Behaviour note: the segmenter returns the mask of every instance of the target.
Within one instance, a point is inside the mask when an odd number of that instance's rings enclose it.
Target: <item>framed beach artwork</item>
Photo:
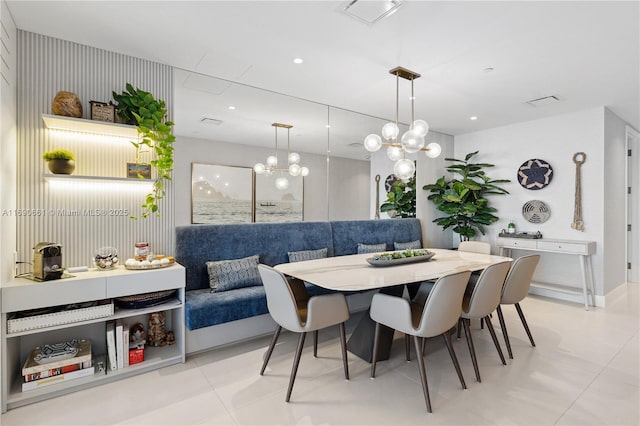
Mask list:
[[[275,183],[275,179],[281,176],[277,173],[270,176],[260,175],[256,175],[255,180],[256,189],[255,194],[255,222],[291,222],[303,220],[303,177],[294,177],[286,175],[289,185],[287,189],[281,190],[276,188]]]
[[[200,224],[249,223],[253,221],[254,191],[254,174],[252,168],[196,163],[192,163],[192,172],[191,189],[192,193],[191,218],[191,223]]]

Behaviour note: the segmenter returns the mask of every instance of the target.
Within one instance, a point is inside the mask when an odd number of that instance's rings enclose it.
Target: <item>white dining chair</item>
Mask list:
[[[485,268],[480,275],[471,295],[465,295],[463,299],[462,315],[459,320],[462,324],[465,334],[477,381],[481,382],[477,358],[469,325],[471,319],[479,319],[484,321],[490,333],[497,351],[503,364],[506,365],[506,362],[491,322],[490,315],[499,305],[503,286],[511,264],[511,260],[490,265]]]
[[[304,344],[306,333],[339,324],[345,380],[349,380],[346,346],[345,321],[349,318],[349,311],[344,295],[340,293],[307,297],[298,288],[294,291],[284,275],[272,268],[261,264],[258,268],[265,290],[269,313],[278,325],[264,359],[260,374],[263,375],[272,354],[282,328],[300,334],[285,401],[289,403]],[[314,356],[317,356],[317,334],[314,333]]]
[[[375,377],[378,347],[381,325],[384,325],[412,336],[416,350],[418,365],[427,411],[432,412],[424,360],[423,343],[425,338],[442,335],[448,350],[463,389],[467,388],[448,332],[457,322],[462,310],[462,299],[470,274],[469,270],[445,276],[438,279],[429,293],[424,305],[409,301],[403,298],[378,293],[373,296],[370,311],[370,316],[376,323],[372,365],[371,366],[371,378]]]
[[[513,359],[512,351],[502,310],[500,305],[515,305],[515,307],[532,346],[536,346],[524,315],[519,303],[526,297],[527,297],[534,272],[539,262],[540,255],[529,255],[518,258],[514,261],[508,274],[503,288],[500,303],[497,308],[498,317],[509,356],[509,358]]]

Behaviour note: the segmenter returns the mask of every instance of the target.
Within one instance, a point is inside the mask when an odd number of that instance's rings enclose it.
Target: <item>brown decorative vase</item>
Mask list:
[[[75,160],[59,159],[54,159],[47,162],[50,171],[55,174],[65,174],[70,175],[75,169]]]
[[[66,116],[78,118],[82,118],[83,114],[82,104],[78,96],[72,92],[60,91],[56,95],[52,103],[52,112],[56,115]]]

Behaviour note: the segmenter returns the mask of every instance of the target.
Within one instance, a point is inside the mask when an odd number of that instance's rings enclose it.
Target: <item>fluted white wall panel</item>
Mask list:
[[[46,129],[42,119],[42,113],[51,114],[51,102],[58,91],[69,91],[77,94],[82,102],[85,119],[90,118],[90,100],[107,101],[112,100],[112,91],[121,92],[127,83],[154,94],[155,98],[165,100],[172,116],[173,74],[172,67],[20,30],[18,36],[18,212],[32,215],[17,217],[18,258],[31,261],[33,246],[41,241],[56,242],[63,245],[63,266],[89,265],[97,247],[116,246],[122,259],[132,256],[135,241],[148,241],[154,253],[174,254],[174,217],[173,184],[169,183],[166,196],[160,203],[161,217],[133,220],[129,216],[140,216],[142,202],[150,186],[112,181],[80,181],[50,182],[43,179],[43,174],[50,173],[41,157],[45,151],[57,148],[69,149],[76,154],[76,169],[73,175],[92,176],[126,177],[126,163],[135,161],[135,151],[127,138]]]

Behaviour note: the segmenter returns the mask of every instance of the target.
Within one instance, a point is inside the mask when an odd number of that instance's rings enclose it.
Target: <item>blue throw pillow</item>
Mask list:
[[[386,249],[386,243],[374,244],[366,244],[358,243],[357,248],[357,254],[368,254],[373,253],[384,252]]]
[[[328,252],[327,248],[324,248],[316,250],[308,250],[293,252],[288,252],[289,261],[290,263],[302,261],[326,258]]]
[[[239,288],[262,285],[258,269],[259,259],[259,255],[255,255],[249,257],[231,260],[215,261],[206,262],[209,278],[209,283],[211,288],[211,292],[220,292]]]
[[[414,241],[406,242],[402,243],[394,242],[394,250],[400,250],[417,249],[421,249],[422,247],[420,240],[416,240]]]

